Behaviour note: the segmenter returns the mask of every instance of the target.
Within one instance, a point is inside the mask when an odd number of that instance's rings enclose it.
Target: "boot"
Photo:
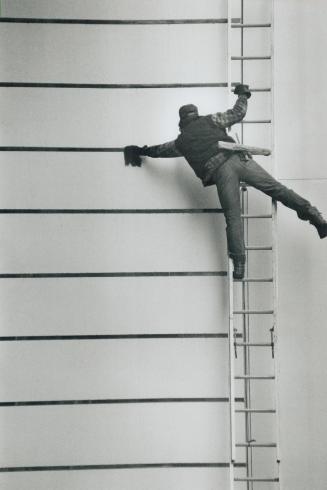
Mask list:
[[[240,280],[244,278],[245,271],[245,267],[246,259],[245,255],[240,255],[232,257],[234,268],[233,274],[233,278],[236,280]]]
[[[314,225],[316,228],[318,232],[320,238],[322,239],[326,237],[327,235],[327,222],[324,223],[319,225]]]
[[[316,228],[320,238],[322,239],[326,237],[327,235],[327,223],[326,221],[318,210],[317,208],[313,207],[309,210],[309,220],[312,225]]]

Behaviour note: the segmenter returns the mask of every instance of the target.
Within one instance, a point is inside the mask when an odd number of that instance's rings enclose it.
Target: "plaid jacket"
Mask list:
[[[245,117],[247,110],[247,97],[244,95],[240,95],[237,100],[233,108],[228,110],[225,112],[219,112],[211,114],[210,116],[214,124],[221,128],[227,128],[241,121]],[[151,146],[147,148],[147,156],[154,158],[172,158],[185,156],[176,148],[176,139],[162,144]],[[204,164],[206,170],[202,181],[205,186],[212,184],[211,178],[213,174],[228,158],[224,153],[218,153]]]

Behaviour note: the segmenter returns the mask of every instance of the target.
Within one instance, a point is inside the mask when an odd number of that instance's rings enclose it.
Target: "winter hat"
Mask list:
[[[179,112],[180,119],[189,118],[187,117],[194,116],[198,116],[198,107],[193,104],[188,104],[180,107]]]

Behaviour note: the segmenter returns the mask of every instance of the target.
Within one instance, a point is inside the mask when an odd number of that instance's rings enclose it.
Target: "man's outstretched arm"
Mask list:
[[[218,126],[225,128],[229,127],[233,125],[242,121],[246,114],[247,110],[247,100],[251,95],[250,88],[246,85],[241,84],[236,86],[234,92],[234,93],[239,96],[233,108],[228,110],[225,112],[218,112],[211,115],[213,122]]]
[[[177,148],[175,142],[175,140],[169,142],[157,145],[151,146],[146,146],[141,149],[142,152],[141,155],[148,156],[154,158],[168,158],[181,157],[182,155]]]
[[[125,165],[139,166],[139,168],[142,164],[141,156],[148,156],[154,158],[171,158],[178,157],[182,156],[175,144],[175,140],[169,142],[157,145],[151,146],[147,146],[139,147],[134,145],[125,147],[124,150]]]

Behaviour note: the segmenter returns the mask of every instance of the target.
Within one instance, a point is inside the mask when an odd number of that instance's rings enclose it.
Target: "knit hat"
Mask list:
[[[180,127],[185,125],[192,120],[198,117],[199,116],[198,111],[198,107],[193,104],[188,104],[180,107],[179,111],[180,121]]]
[[[179,112],[180,119],[188,118],[190,116],[194,116],[194,115],[198,116],[198,107],[193,104],[189,104],[180,107]]]

